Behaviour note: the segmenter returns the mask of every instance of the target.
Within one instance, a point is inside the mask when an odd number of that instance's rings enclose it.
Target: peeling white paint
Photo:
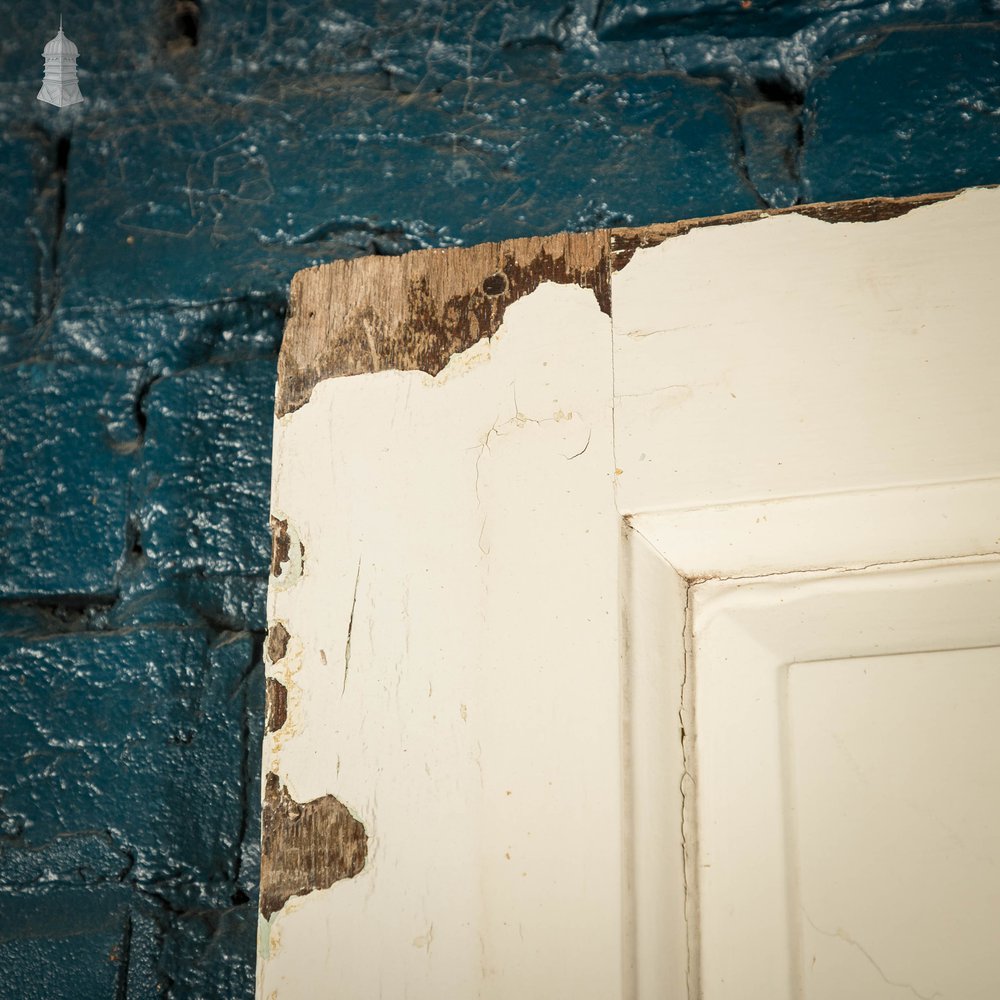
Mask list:
[[[1000,434],[995,433],[996,372],[1000,371],[996,267],[1000,237],[1000,192],[973,190],[884,222],[831,224],[792,213],[739,225],[701,228],[637,253],[611,281],[615,335],[616,436],[619,506],[632,512],[992,477],[1000,470]]]
[[[314,390],[310,403],[276,423],[274,505],[298,531],[306,550],[303,574],[293,587],[271,589],[270,617],[282,619],[302,652],[288,706],[294,729],[267,737],[264,769],[276,771],[299,802],[332,793],[364,822],[369,838],[369,861],[360,876],[288,903],[271,921],[270,959],[262,964],[260,994],[294,984],[291,995],[371,997],[613,997],[620,989],[619,909],[621,896],[617,604],[617,519],[612,495],[610,325],[591,293],[573,286],[545,285],[510,308],[498,334],[457,358],[437,377],[395,372],[326,381]],[[353,605],[349,676],[342,659]]]
[[[907,967],[905,934],[880,951],[823,907],[835,896],[813,887],[806,924],[799,920],[788,849],[781,670],[800,659],[921,655],[936,644],[999,643],[989,605],[991,554],[1000,550],[996,498],[1000,495],[999,288],[994,278],[1000,191],[973,191],[881,223],[828,223],[793,215],[695,230],[637,253],[611,283],[615,330],[589,290],[546,283],[508,308],[502,328],[452,360],[438,376],[397,371],[330,379],[315,386],[310,401],[275,423],[273,509],[303,546],[305,558],[271,587],[268,615],[290,631],[287,655],[267,672],[288,686],[288,723],[265,738],[264,763],[300,802],[332,794],[364,823],[369,861],[358,876],[291,900],[260,928],[259,997],[655,1000],[670,995],[726,1000],[896,996],[935,980],[927,965]],[[806,972],[800,958],[813,938],[826,940],[821,973]],[[984,959],[983,982],[998,971]]]

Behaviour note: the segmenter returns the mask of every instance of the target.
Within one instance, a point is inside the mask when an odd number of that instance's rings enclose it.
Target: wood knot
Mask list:
[[[498,296],[503,294],[508,288],[508,281],[506,275],[501,272],[497,272],[485,278],[482,284],[482,289],[485,294],[491,296]]]

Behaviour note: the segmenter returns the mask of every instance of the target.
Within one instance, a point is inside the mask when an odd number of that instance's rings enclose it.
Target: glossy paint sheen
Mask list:
[[[290,274],[317,261],[569,229],[652,222],[811,199],[909,193],[997,181],[996,3],[956,0],[917,4],[625,3],[360,3],[262,2],[41,2],[0,6],[0,227],[0,635],[0,684],[18,717],[0,731],[0,996],[28,1000],[68,997],[247,997],[252,993],[265,600],[271,394]],[[85,105],[61,111],[37,103],[42,51],[61,14],[76,45]],[[174,691],[162,726],[148,721],[147,702]],[[158,750],[136,771],[134,744],[155,737]],[[159,820],[141,820],[137,801],[156,804]]]
[[[987,428],[1000,421],[994,384],[996,295],[983,259],[1000,226],[1000,192],[980,188],[876,222],[830,222],[793,214],[707,226],[639,250],[613,275],[610,319],[587,288],[545,282],[510,306],[498,331],[452,358],[442,372],[387,371],[321,380],[303,406],[276,419],[272,511],[302,543],[302,565],[272,583],[268,617],[289,632],[288,652],[267,671],[288,690],[287,719],[265,742],[264,765],[302,803],[333,794],[367,829],[369,854],[361,873],[293,897],[260,921],[259,996],[365,996],[405,990],[410,996],[804,998],[955,991],[985,998],[1000,980],[990,949],[995,885],[985,868],[1000,819],[982,784],[1000,749],[981,707],[996,694],[999,452]],[[941,718],[959,730],[969,766],[956,774],[925,746],[940,684]],[[768,265],[786,259],[794,290],[782,292]]]
[[[366,827],[369,853],[360,873],[298,893],[261,921],[258,995],[365,997],[381,992],[492,997],[835,997],[850,989],[888,998],[902,984],[988,996],[1000,974],[984,943],[996,914],[992,890],[970,891],[1000,819],[981,788],[999,748],[978,707],[996,690],[999,452],[977,429],[1000,421],[993,384],[996,302],[980,261],[1000,230],[998,190],[972,190],[876,223],[832,223],[792,214],[707,226],[638,251],[613,277],[610,319],[587,287],[544,283],[510,306],[496,334],[453,356],[441,373],[387,371],[325,379],[301,407],[276,419],[272,512],[301,543],[302,563],[270,588],[269,617],[292,637],[269,675],[288,689],[287,719],[265,742],[264,765],[303,804],[333,794]],[[893,770],[923,743],[934,680],[953,671],[942,711],[965,735],[969,780],[927,761],[925,777]],[[907,833],[912,810],[949,822],[936,797],[946,795],[974,847],[951,855],[934,832]],[[786,258],[796,294],[770,287],[766,261]],[[966,945],[934,947],[959,922]],[[878,861],[896,836],[904,841],[893,864]]]
[[[306,405],[278,422],[272,509],[294,526],[306,550],[301,578],[271,590],[269,617],[285,624],[293,639],[273,675],[288,687],[288,722],[265,742],[265,769],[276,772],[299,802],[333,791],[366,826],[370,861],[360,875],[329,890],[294,898],[260,930],[266,955],[258,983],[260,996],[332,988],[346,998],[399,993],[429,997],[447,990],[471,996],[548,996],[614,995],[619,980],[618,919],[621,882],[617,755],[605,751],[617,741],[617,650],[614,629],[618,527],[614,518],[608,322],[590,291],[546,284],[510,308],[501,333],[455,359],[436,379],[419,372],[391,372],[323,382]],[[327,531],[330,503],[349,513]],[[343,559],[359,568],[355,578],[338,572]],[[586,623],[562,613],[569,600]],[[351,622],[350,664],[344,635]],[[582,723],[592,739],[579,740]]]

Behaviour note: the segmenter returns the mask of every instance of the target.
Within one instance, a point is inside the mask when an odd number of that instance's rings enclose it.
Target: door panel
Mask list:
[[[616,396],[616,457],[623,472],[618,485],[619,504],[627,512],[707,505],[768,498],[995,477],[1000,466],[996,372],[1000,370],[995,264],[1000,237],[996,192],[990,190],[920,209],[884,223],[831,225],[803,216],[768,217],[745,225],[704,228],[638,251],[612,279]]]
[[[994,711],[1000,700],[1000,646],[812,662],[790,667],[787,689],[788,749],[791,766],[788,796],[797,891],[797,949],[798,995],[811,1000],[832,1000],[846,996],[897,997],[906,986],[918,996],[952,996],[985,1000],[1000,994],[1000,963],[995,958],[998,917],[1000,828],[996,779],[1000,762],[1000,733]]]
[[[1000,980],[1000,964],[985,943],[997,930],[999,889],[995,866],[1000,810],[986,778],[1000,765],[1000,737],[988,721],[1000,687],[1000,562],[975,559],[953,563],[909,564],[836,574],[787,574],[758,580],[694,585],[690,605],[691,651],[685,707],[692,728],[686,759],[694,778],[695,848],[688,838],[688,885],[694,880],[699,904],[698,936],[690,943],[699,959],[701,995],[708,999],[728,997],[892,996],[892,984],[857,985],[854,952],[863,954],[892,981],[912,982],[923,995],[988,995]]]
[[[998,691],[1000,515],[1000,286],[994,281],[1000,190],[896,202],[824,206],[630,231],[599,232],[333,264],[296,275],[279,372],[272,501],[274,544],[269,620],[258,995],[262,998],[568,1000],[759,1000],[996,995],[998,811],[989,784],[1000,754],[991,721]]]

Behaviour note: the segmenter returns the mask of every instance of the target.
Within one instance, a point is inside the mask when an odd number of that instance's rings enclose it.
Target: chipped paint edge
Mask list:
[[[508,307],[543,282],[574,283],[593,291],[603,312],[611,314],[611,275],[625,267],[636,251],[705,227],[742,224],[785,215],[801,215],[831,224],[881,222],[957,196],[962,190],[900,197],[874,197],[838,202],[822,202],[688,219],[633,228],[598,229],[585,233],[563,233],[462,247],[413,251],[396,257],[368,257],[334,261],[301,270],[292,278],[288,312],[278,364],[275,415],[280,420],[309,401],[316,385],[328,378],[390,370],[421,370],[434,377],[444,369],[452,356],[495,334]],[[458,288],[438,302],[429,291],[428,277],[444,271],[461,273]],[[364,288],[385,284],[400,300],[398,315],[389,319],[377,312],[392,296],[365,302]]]

